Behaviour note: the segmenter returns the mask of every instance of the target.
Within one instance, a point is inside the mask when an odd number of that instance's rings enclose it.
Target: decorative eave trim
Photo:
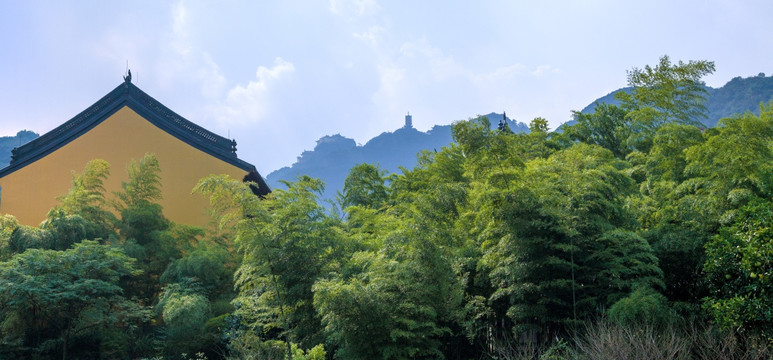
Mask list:
[[[236,142],[213,133],[199,126],[177,114],[144,92],[127,80],[95,103],[68,121],[36,139],[24,145],[13,150],[11,163],[5,169],[0,169],[0,178],[30,164],[68,144],[101,123],[122,108],[126,106],[157,127],[178,139],[208,154],[248,172],[256,171],[255,166],[240,159],[236,155]]]

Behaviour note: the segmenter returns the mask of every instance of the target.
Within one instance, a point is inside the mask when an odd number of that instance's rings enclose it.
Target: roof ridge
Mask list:
[[[10,166],[34,156],[38,152],[35,150],[41,150],[62,141],[61,137],[71,131],[88,123],[88,120],[92,119],[93,115],[101,110],[105,110],[104,107],[118,98],[123,91],[121,91],[124,84],[120,85],[93,104],[82,111],[74,117],[50,131],[29,142],[13,149],[11,159]]]
[[[128,83],[129,95],[129,99],[137,101],[137,104],[153,112],[172,124],[159,124],[153,121],[153,119],[148,119],[156,125],[169,132],[182,131],[181,135],[187,137],[188,140],[201,142],[203,145],[211,147],[218,150],[222,155],[236,157],[236,144],[235,140],[229,139],[214,133],[198,125],[176,113],[143,91],[133,84]],[[168,128],[163,125],[175,125]]]
[[[216,134],[186,119],[173,111],[140,89],[129,81],[125,81],[93,104],[69,120],[34,140],[13,150],[10,164],[5,168],[0,170],[1,177],[45,156],[79,137],[125,106],[129,107],[155,126],[186,143],[213,156],[247,171],[255,171],[255,166],[238,158],[236,154],[236,141]]]

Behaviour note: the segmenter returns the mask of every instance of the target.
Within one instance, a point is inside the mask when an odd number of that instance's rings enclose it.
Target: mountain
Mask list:
[[[716,126],[719,119],[748,111],[758,115],[760,114],[760,104],[773,101],[773,76],[766,77],[764,73],[761,73],[756,76],[747,78],[735,77],[719,89],[708,88],[709,95],[707,105],[708,119],[703,123],[710,127]]]
[[[17,147],[18,147],[40,136],[36,133],[28,130],[22,130],[17,133],[16,136],[8,136],[0,137],[0,170],[10,164],[12,150]]]
[[[735,77],[723,86],[719,88],[706,87],[707,93],[707,118],[700,121],[708,127],[715,127],[720,119],[748,111],[760,115],[760,103],[767,103],[773,100],[773,76],[767,77],[763,72],[756,76],[747,78]],[[633,88],[627,87],[612,92],[598,99],[580,111],[584,113],[594,113],[595,103],[619,104],[619,101],[614,98],[614,94],[621,91],[629,91]],[[565,125],[572,125],[571,121]]]
[[[279,169],[269,174],[266,179],[271,188],[284,188],[281,181],[291,181],[301,174],[322,179],[326,185],[323,199],[334,199],[337,192],[341,190],[351,167],[361,163],[377,164],[389,173],[400,172],[399,167],[412,168],[416,165],[418,153],[424,150],[438,150],[452,142],[451,125],[437,125],[427,132],[422,132],[412,127],[412,116],[406,115],[405,126],[392,132],[385,132],[371,139],[364,145],[359,145],[352,139],[339,134],[323,137],[317,140],[315,148],[310,151],[304,151],[291,166]],[[527,132],[529,127],[524,124],[507,118],[506,121],[513,132]],[[494,130],[503,118],[503,114],[490,113],[487,116]]]
[[[323,195],[324,199],[333,199],[336,193],[342,189],[344,180],[352,166],[363,162],[377,164],[389,173],[399,172],[399,167],[411,168],[416,165],[417,153],[423,150],[439,149],[451,142],[450,125],[436,126],[427,132],[421,132],[412,127],[409,114],[405,126],[393,132],[386,132],[370,140],[364,145],[357,145],[354,140],[337,134],[320,138],[313,150],[303,152],[291,166],[285,167],[268,174],[267,181],[271,188],[283,188],[281,180],[293,180],[299,175],[303,174],[322,179],[327,187]],[[736,77],[720,88],[705,87],[708,93],[707,104],[707,118],[702,122],[709,127],[716,126],[719,119],[748,111],[759,114],[759,105],[773,100],[773,77],[766,77],[763,72],[756,76],[746,78]],[[585,113],[594,112],[595,103],[606,103],[619,104],[613,95],[620,91],[630,91],[632,88],[622,88],[601,97],[580,111]],[[508,126],[515,132],[528,132],[528,125],[507,118]],[[486,115],[494,129],[502,119],[504,114],[491,113]],[[571,125],[573,120],[561,126]]]

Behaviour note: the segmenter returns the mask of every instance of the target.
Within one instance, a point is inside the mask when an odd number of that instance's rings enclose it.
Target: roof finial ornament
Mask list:
[[[127,75],[123,76],[125,82],[127,83],[131,83],[132,76],[131,71],[130,69],[127,69]]]

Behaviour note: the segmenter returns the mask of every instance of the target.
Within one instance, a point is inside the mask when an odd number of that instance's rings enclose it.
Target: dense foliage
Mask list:
[[[103,159],[89,162],[82,173],[73,175],[72,188],[48,214],[47,219],[38,227],[21,226],[12,215],[2,215],[0,221],[0,358],[60,357],[64,358],[134,358],[155,355],[203,352],[215,357],[225,345],[222,335],[226,316],[233,311],[231,301],[234,296],[231,278],[240,260],[229,237],[221,233],[172,223],[163,216],[163,209],[156,201],[160,199],[160,165],[152,154],[128,165],[128,181],[123,183],[122,190],[108,197],[102,183],[110,175],[110,166]]]
[[[765,356],[764,345],[773,341],[773,286],[773,105],[763,105],[759,116],[747,112],[722,120],[717,128],[703,129],[696,122],[705,112],[700,77],[713,71],[713,63],[703,61],[672,64],[665,56],[656,67],[630,71],[629,81],[634,90],[617,105],[599,105],[595,113],[578,115],[577,124],[561,133],[548,131],[546,119],[533,119],[529,134],[493,129],[485,116],[453,125],[454,144],[419,155],[417,167],[387,176],[377,165],[363,164],[353,167],[335,205],[318,200],[325,186],[318,180],[304,176],[261,199],[239,180],[215,175],[201,180],[195,191],[208,197],[218,225],[204,230],[170,222],[159,205],[159,162],[151,155],[128,165],[129,180],[109,199],[101,185],[110,168],[103,160],[90,162],[40,227],[21,226],[9,215],[0,218],[0,346],[8,356],[129,358],[198,353],[209,358],[258,359],[443,359],[515,358],[523,344],[555,343],[524,358],[615,358],[607,355],[640,346],[639,354],[672,352],[688,359],[710,349]],[[733,349],[715,337],[691,334],[704,343],[696,348],[671,331],[689,324],[710,325],[746,339]]]

